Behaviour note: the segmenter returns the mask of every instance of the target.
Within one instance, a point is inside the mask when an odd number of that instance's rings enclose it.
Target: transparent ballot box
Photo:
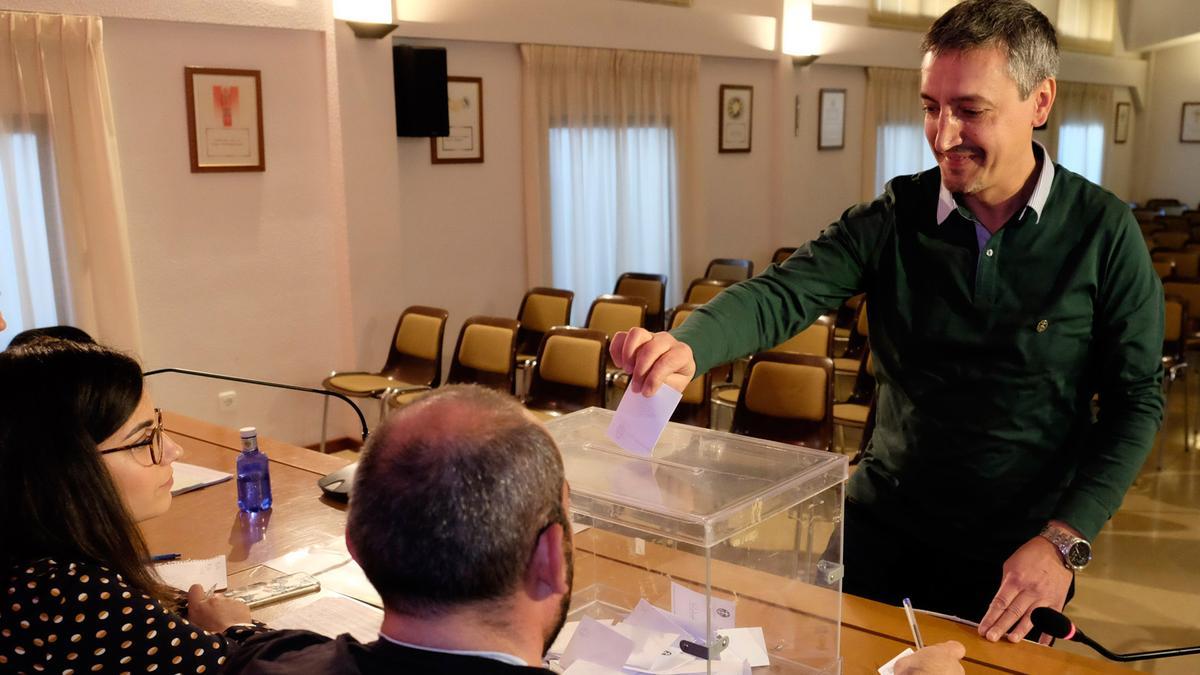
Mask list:
[[[841,455],[680,424],[669,424],[649,457],[627,453],[605,436],[614,412],[590,407],[549,421],[547,426],[561,450],[570,487],[573,522],[574,588],[567,621],[584,621],[585,616],[616,627],[645,619],[647,610],[660,614],[652,624],[689,626],[692,632],[678,631],[690,654],[709,660],[673,672],[742,673],[723,661],[740,663],[745,654],[755,652],[753,673],[840,673],[842,514],[848,460]],[[732,637],[735,644],[725,648],[723,640]],[[641,672],[658,672],[642,663]]]

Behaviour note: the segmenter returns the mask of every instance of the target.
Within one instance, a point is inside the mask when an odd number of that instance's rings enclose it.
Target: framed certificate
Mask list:
[[[449,135],[444,137],[431,137],[431,163],[483,163],[484,156],[482,77],[447,77],[449,116]]]
[[[744,85],[719,85],[719,128],[718,151],[722,153],[751,151],[752,141],[753,87]]]
[[[1113,139],[1115,144],[1122,144],[1127,142],[1131,112],[1131,104],[1128,102],[1118,102],[1116,106],[1114,125],[1114,135]]]
[[[1200,143],[1200,102],[1186,102],[1182,104],[1181,121],[1180,141],[1188,143]]]
[[[845,141],[845,121],[846,89],[821,89],[819,99],[818,150],[843,149]]]
[[[191,172],[265,171],[261,85],[260,71],[214,68],[185,67],[185,84]]]

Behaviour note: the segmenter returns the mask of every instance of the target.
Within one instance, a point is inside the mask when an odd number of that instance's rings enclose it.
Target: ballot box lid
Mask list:
[[[819,496],[841,499],[842,490],[829,490],[844,483],[848,474],[848,459],[839,454],[670,422],[648,457],[625,451],[606,436],[614,411],[592,407],[549,420],[546,426],[561,450],[571,493],[571,511],[579,516],[702,547],[712,547],[785,510]]]

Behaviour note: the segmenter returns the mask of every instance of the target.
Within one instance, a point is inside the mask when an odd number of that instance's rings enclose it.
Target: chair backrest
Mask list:
[[[1161,213],[1160,209],[1138,208],[1133,210],[1133,214],[1136,220],[1140,223],[1149,223],[1155,220]]]
[[[1200,279],[1177,277],[1163,280],[1164,291],[1166,295],[1174,296],[1183,302],[1189,321],[1194,321],[1200,306]],[[1195,327],[1185,323],[1185,330],[1191,330]]]
[[[646,301],[646,308],[645,327],[652,331],[659,331],[663,329],[667,276],[658,274],[628,272],[621,275],[616,282],[613,293],[617,295],[640,298]]]
[[[1155,222],[1162,225],[1163,228],[1169,231],[1190,232],[1190,224],[1187,218],[1179,215],[1161,215],[1156,218]]]
[[[526,405],[531,408],[555,410],[567,412],[591,406],[603,407],[605,403],[605,368],[608,339],[602,331],[560,325],[547,331],[539,348],[537,364],[532,373]]]
[[[671,418],[673,421],[708,428],[711,417],[711,399],[712,371],[710,370],[692,380],[682,394],[682,398]],[[701,305],[684,303],[677,306],[672,310],[669,329],[673,329],[683,324],[691,313]]]
[[[1160,279],[1165,279],[1174,275],[1175,266],[1173,260],[1154,260],[1152,264]]]
[[[452,383],[474,383],[515,394],[515,356],[519,322],[509,318],[481,316],[473,316],[464,322],[457,341],[447,380]]]
[[[381,372],[385,375],[410,384],[435,387],[440,384],[444,333],[448,313],[445,309],[423,306],[409,306],[402,314],[397,323],[388,357]]]
[[[555,326],[570,324],[570,314],[575,292],[569,290],[545,287],[533,287],[523,297],[518,313],[520,328],[518,334],[518,354],[535,354],[546,331]]]
[[[788,259],[797,249],[797,247],[779,247],[774,253],[772,257],[772,263],[777,264],[781,263]]]
[[[850,331],[843,357],[855,359],[861,358],[866,347],[869,331],[867,308],[868,300],[864,297],[859,303],[855,314],[855,318]]]
[[[710,261],[706,269],[705,278],[739,281],[751,278],[753,274],[754,264],[750,259],[717,258]]]
[[[1165,296],[1164,313],[1164,336],[1163,355],[1179,359],[1183,358],[1186,345],[1186,338],[1185,327],[1188,319],[1187,302],[1181,297],[1169,294]]]
[[[1180,204],[1179,200],[1174,198],[1153,198],[1148,200],[1145,205],[1145,208],[1155,210],[1170,206],[1176,206]]]
[[[602,331],[610,341],[615,333],[635,327],[644,327],[647,310],[646,303],[642,298],[607,294],[597,297],[589,309],[586,324],[586,328]]]
[[[832,317],[826,315],[819,317],[813,324],[782,343],[767,351],[806,354],[830,358],[833,354],[834,332],[834,325]]]
[[[1162,262],[1169,262],[1173,264],[1176,276],[1188,278],[1200,276],[1200,252],[1192,251],[1166,250],[1159,249],[1152,252],[1152,260]]]
[[[746,370],[745,382],[740,391],[731,426],[733,432],[827,451],[831,448],[833,423],[832,411],[833,365],[832,359],[801,354],[765,352],[752,356]]]
[[[685,303],[690,304],[705,304],[714,297],[727,288],[734,285],[735,281],[722,279],[697,279],[692,281],[685,296]]]
[[[1150,235],[1153,242],[1153,248],[1178,249],[1182,248],[1190,239],[1190,232],[1171,231],[1163,230]]]

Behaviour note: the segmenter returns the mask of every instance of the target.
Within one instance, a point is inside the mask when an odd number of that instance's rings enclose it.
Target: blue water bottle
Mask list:
[[[242,451],[237,460],[236,465],[238,497],[238,508],[244,512],[256,512],[268,510],[272,505],[272,500],[269,469],[269,461],[266,455],[259,450],[256,427],[245,427],[240,429]]]

